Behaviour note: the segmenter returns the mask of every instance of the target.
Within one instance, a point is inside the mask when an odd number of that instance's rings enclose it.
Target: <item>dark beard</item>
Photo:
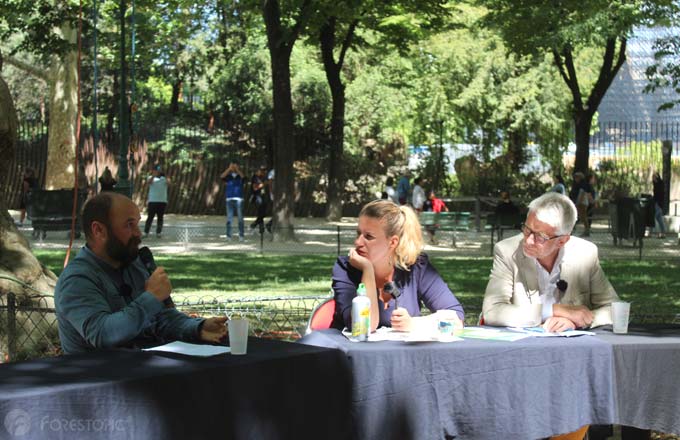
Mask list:
[[[123,267],[128,265],[138,257],[138,246],[142,241],[137,237],[131,237],[127,244],[118,239],[113,233],[112,229],[107,225],[108,235],[108,239],[106,243],[106,252],[109,257],[115,261],[119,262]]]

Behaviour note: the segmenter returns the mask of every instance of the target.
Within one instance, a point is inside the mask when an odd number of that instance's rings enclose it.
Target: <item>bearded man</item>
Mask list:
[[[130,199],[117,193],[103,192],[89,200],[83,208],[82,221],[87,243],[60,275],[55,291],[55,304],[62,350],[68,354],[113,348],[134,348],[156,345],[177,340],[189,342],[219,342],[226,334],[225,317],[203,319],[191,318],[172,307],[163,305],[173,289],[165,269],[159,266],[151,275],[137,256],[141,239],[139,209]]]

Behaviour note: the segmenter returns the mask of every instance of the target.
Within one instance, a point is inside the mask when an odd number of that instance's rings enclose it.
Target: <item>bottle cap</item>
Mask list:
[[[364,283],[360,283],[357,289],[357,294],[360,295],[366,295],[366,289]]]

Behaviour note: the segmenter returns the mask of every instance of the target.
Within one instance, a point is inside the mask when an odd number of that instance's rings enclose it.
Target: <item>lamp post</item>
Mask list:
[[[441,180],[443,176],[439,175],[442,173],[443,165],[444,148],[443,147],[443,132],[444,120],[442,119],[438,121],[439,123],[439,155],[436,173],[436,179],[434,187],[435,191],[439,192]]]
[[[127,7],[126,0],[120,0],[119,9],[120,35],[120,86],[119,91],[120,95],[119,116],[119,155],[118,178],[117,188],[123,193],[130,195],[130,186],[127,154],[128,156],[129,138],[129,110],[127,100],[127,66],[125,52],[125,42],[126,38],[125,19],[126,11]]]

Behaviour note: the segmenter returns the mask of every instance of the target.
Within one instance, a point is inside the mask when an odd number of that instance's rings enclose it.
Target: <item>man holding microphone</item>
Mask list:
[[[225,317],[203,319],[191,318],[175,309],[169,300],[172,287],[168,276],[163,268],[159,267],[150,273],[138,256],[141,239],[139,208],[128,198],[116,193],[104,192],[90,199],[83,208],[82,221],[87,243],[60,275],[55,291],[55,306],[63,352],[70,354],[117,347],[139,347],[156,345],[176,340],[191,342],[220,342],[226,335]]]

